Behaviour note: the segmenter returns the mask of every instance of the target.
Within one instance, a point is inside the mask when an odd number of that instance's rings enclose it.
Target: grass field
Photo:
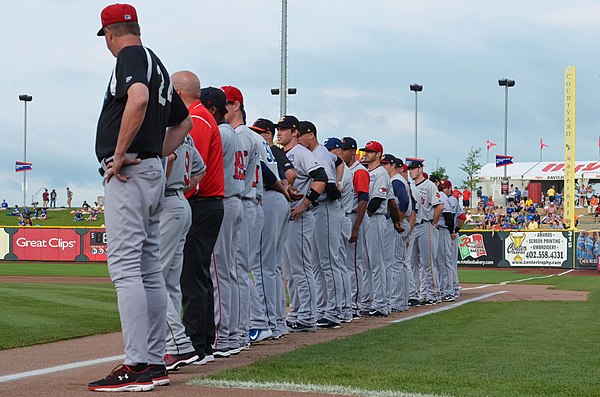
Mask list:
[[[441,394],[458,396],[600,396],[600,367],[597,363],[600,352],[598,333],[600,326],[600,279],[592,277],[563,276],[531,282],[539,284],[555,284],[557,288],[591,291],[589,302],[485,302],[471,303],[452,310],[389,326],[345,339],[309,347],[268,359],[251,366],[230,370],[212,377],[213,380],[304,383],[320,385],[335,385],[371,390],[391,390],[416,393]],[[523,277],[507,271],[461,270],[462,282],[484,282],[489,283]]]
[[[94,276],[98,277],[103,276],[108,276],[108,272],[106,263],[97,263],[92,264],[84,263],[67,263],[13,262],[0,262],[0,276],[74,276],[81,277]]]
[[[74,207],[70,209],[65,209],[61,208],[49,210],[47,211],[48,217],[46,220],[32,219],[33,225],[46,226],[92,227],[93,226],[98,227],[104,224],[104,214],[98,214],[98,219],[95,221],[73,221],[74,215],[69,212],[79,209]],[[19,219],[18,216],[8,216],[5,212],[0,212],[0,227],[13,227],[18,226]],[[88,216],[84,215],[84,220]]]
[[[309,347],[261,361],[254,365],[226,371],[198,382],[224,380],[343,386],[364,390],[379,391],[386,390],[456,396],[600,396],[600,346],[598,334],[600,327],[600,278],[567,275],[527,282],[533,284],[550,284],[561,289],[590,291],[589,302],[546,301],[542,302],[484,302],[470,303],[451,310],[389,326],[343,339]],[[0,349],[22,346],[119,330],[119,324],[114,287],[110,284],[98,285],[33,284],[0,283]],[[0,266],[1,274],[36,274],[78,276],[101,275],[106,269],[106,265],[72,264],[5,264]],[[460,279],[466,283],[493,283],[530,277],[510,270],[490,270],[460,269]]]

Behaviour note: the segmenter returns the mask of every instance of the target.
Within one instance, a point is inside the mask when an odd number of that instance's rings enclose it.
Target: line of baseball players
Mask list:
[[[364,316],[387,316],[394,311],[405,311],[411,306],[454,300],[460,294],[456,266],[456,236],[461,224],[462,208],[451,194],[452,187],[449,181],[427,180],[422,161],[416,160],[405,166],[401,159],[385,153],[380,143],[370,140],[361,150],[366,153],[361,162],[357,158],[358,145],[353,138],[328,138],[321,145],[315,124],[286,115],[275,124],[261,117],[250,127],[246,126],[243,93],[234,86],[200,88],[199,80],[193,73],[185,71],[171,76],[175,89],[190,109],[195,125],[180,150],[186,150],[185,155],[178,153],[167,172],[173,184],[167,182],[166,201],[178,202],[177,210],[165,211],[161,223],[161,255],[167,288],[170,294],[166,364],[169,371],[187,364],[203,364],[216,358],[233,356],[266,339],[278,339],[290,332],[313,332],[318,329],[335,329]],[[213,201],[202,199],[202,182],[195,184],[198,174],[216,172],[223,175],[222,219],[209,241],[212,245],[208,268],[204,268],[208,294],[203,316],[190,320],[186,311],[189,299],[183,284],[189,284],[187,267],[198,267],[198,252],[187,248],[194,236],[195,221],[176,217],[187,204],[181,195],[169,192],[180,189],[186,190],[193,210]],[[217,126],[220,138],[222,162],[204,162],[193,144],[201,150],[206,145],[208,126]],[[183,292],[183,322],[179,318],[180,278]],[[290,309],[286,312],[286,283],[288,288]],[[196,109],[204,109],[204,114],[193,117]],[[196,89],[200,96],[187,96]]]

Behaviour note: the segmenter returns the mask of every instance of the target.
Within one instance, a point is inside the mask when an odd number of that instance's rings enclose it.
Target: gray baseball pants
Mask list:
[[[391,300],[392,302],[392,309],[396,311],[403,311],[408,310],[409,290],[409,286],[412,275],[409,265],[410,263],[409,258],[407,255],[408,250],[407,246],[407,242],[409,238],[410,228],[408,221],[405,218],[402,222],[402,227],[404,228],[404,232],[394,234],[395,238],[395,261],[398,265],[398,279],[392,292]]]
[[[252,200],[246,199],[242,199],[243,207],[243,217],[240,230],[240,241],[236,255],[237,270],[239,297],[238,296],[239,308],[238,325],[236,331],[238,335],[238,346],[245,344],[248,338],[250,301],[250,280],[249,276],[250,270],[250,253],[251,235],[254,231],[257,216],[256,203]]]
[[[313,212],[315,219],[315,224],[320,226],[315,227],[316,245],[316,249],[318,260],[315,267],[320,268],[325,282],[324,288],[320,291],[318,290],[317,294],[324,294],[326,298],[326,306],[323,318],[338,323],[342,321],[342,310],[344,294],[342,280],[340,252],[340,236],[342,233],[342,226],[344,219],[344,213],[341,204],[339,200],[331,201],[327,200],[320,203]]]
[[[257,273],[262,277],[261,271],[260,254],[262,230],[264,225],[264,212],[262,206],[257,203],[256,208],[256,216],[255,229],[250,237],[250,255],[249,260],[253,279],[249,278],[250,304],[250,308],[249,327],[257,329],[269,329],[269,322],[265,312],[264,307],[260,302],[259,293],[257,287]]]
[[[210,273],[213,284],[215,335],[214,349],[230,349],[238,346],[238,340],[237,327],[239,319],[239,294],[236,259],[236,249],[239,245],[241,224],[243,215],[243,208],[241,199],[236,196],[223,199],[224,214],[222,223],[212,254]]]
[[[257,293],[257,300],[253,302],[253,306],[261,308],[266,318],[266,327],[276,333],[278,317],[283,318],[279,312],[283,313],[284,308],[280,308],[280,298],[283,291],[283,281],[281,277],[281,260],[283,253],[282,241],[284,228],[288,221],[290,212],[289,205],[283,194],[272,190],[264,191],[262,206],[265,220],[260,238],[260,251],[252,271]],[[263,324],[255,324],[255,319],[251,318],[251,328],[260,328]]]
[[[435,270],[436,250],[438,242],[438,230],[429,222],[424,222],[414,226],[411,238],[412,249],[411,256],[412,265],[417,267],[419,279],[415,279],[415,284],[421,300],[436,300],[436,292],[438,287],[435,283]]]
[[[438,252],[436,260],[439,271],[439,296],[442,298],[452,293],[451,288],[451,268],[450,253],[452,249],[452,240],[449,232],[447,228],[439,228],[438,235]]]
[[[372,274],[372,298],[371,309],[376,310],[383,314],[389,314],[387,305],[386,266],[384,257],[385,245],[386,222],[385,215],[374,214],[368,218],[369,224],[366,241],[367,254],[367,262]]]
[[[452,249],[450,255],[452,274],[451,281],[452,279],[452,286],[451,290],[454,295],[460,295],[460,286],[459,282],[457,265],[458,255],[458,246],[459,236],[457,232],[455,240],[452,241]]]
[[[161,271],[159,242],[160,236],[159,219],[164,197],[165,178],[163,168],[158,158],[143,159],[139,164],[123,166],[120,173],[131,176],[125,183],[114,177],[105,185],[105,218],[108,254],[108,271],[116,289],[126,357],[124,363],[130,365],[143,363],[164,365],[166,327],[167,295],[164,278]]]
[[[289,221],[284,257],[287,262],[286,266],[289,270],[289,279],[288,286],[290,293],[292,304],[287,319],[292,322],[297,321],[306,326],[312,326],[316,325],[316,293],[313,266],[311,262],[313,249],[315,244],[314,239],[314,233],[315,221],[312,212],[306,211],[298,219]]]
[[[385,244],[384,257],[385,269],[386,287],[385,296],[388,313],[391,312],[392,306],[392,293],[397,289],[398,279],[399,279],[400,265],[395,259],[396,249],[396,235],[397,233],[394,228],[393,220],[390,218],[386,218],[386,232],[384,238],[384,246]]]
[[[351,279],[351,275],[354,271],[353,261],[350,260],[349,252],[354,249],[354,245],[349,242],[349,239],[351,235],[352,222],[348,216],[344,216],[342,227],[342,231],[340,245],[340,252],[339,257],[341,261],[341,272],[343,292],[342,317],[342,321],[350,322],[353,317],[353,308],[352,299],[353,285]]]
[[[163,203],[163,209],[160,215],[160,259],[162,271],[169,299],[167,301],[167,319],[166,352],[170,354],[181,354],[193,352],[194,348],[190,339],[185,333],[185,328],[181,321],[181,294],[180,279],[183,263],[183,249],[188,231],[191,225],[191,210],[189,204],[182,191],[178,191],[177,195],[166,197]]]
[[[359,228],[358,238],[356,243],[350,244],[347,250],[347,259],[352,287],[352,308],[357,316],[362,308],[362,299],[364,287],[364,269],[366,258],[365,236],[368,229],[368,217],[366,214]],[[356,219],[356,213],[350,213],[349,217],[351,221],[351,229]]]

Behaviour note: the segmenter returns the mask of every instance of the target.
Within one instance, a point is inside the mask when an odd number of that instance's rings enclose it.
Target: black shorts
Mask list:
[[[470,207],[470,200],[463,200],[463,207]]]

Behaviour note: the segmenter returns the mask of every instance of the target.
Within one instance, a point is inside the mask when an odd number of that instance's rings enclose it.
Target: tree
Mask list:
[[[431,175],[437,176],[440,180],[445,180],[449,179],[448,174],[447,176],[445,167],[440,166],[436,166],[438,167],[432,172],[431,171]]]
[[[467,174],[467,179],[463,181],[463,185],[467,187],[471,191],[475,190],[478,183],[476,177],[482,166],[478,161],[482,151],[482,147],[471,147],[471,149],[467,155],[465,161],[459,168]]]

